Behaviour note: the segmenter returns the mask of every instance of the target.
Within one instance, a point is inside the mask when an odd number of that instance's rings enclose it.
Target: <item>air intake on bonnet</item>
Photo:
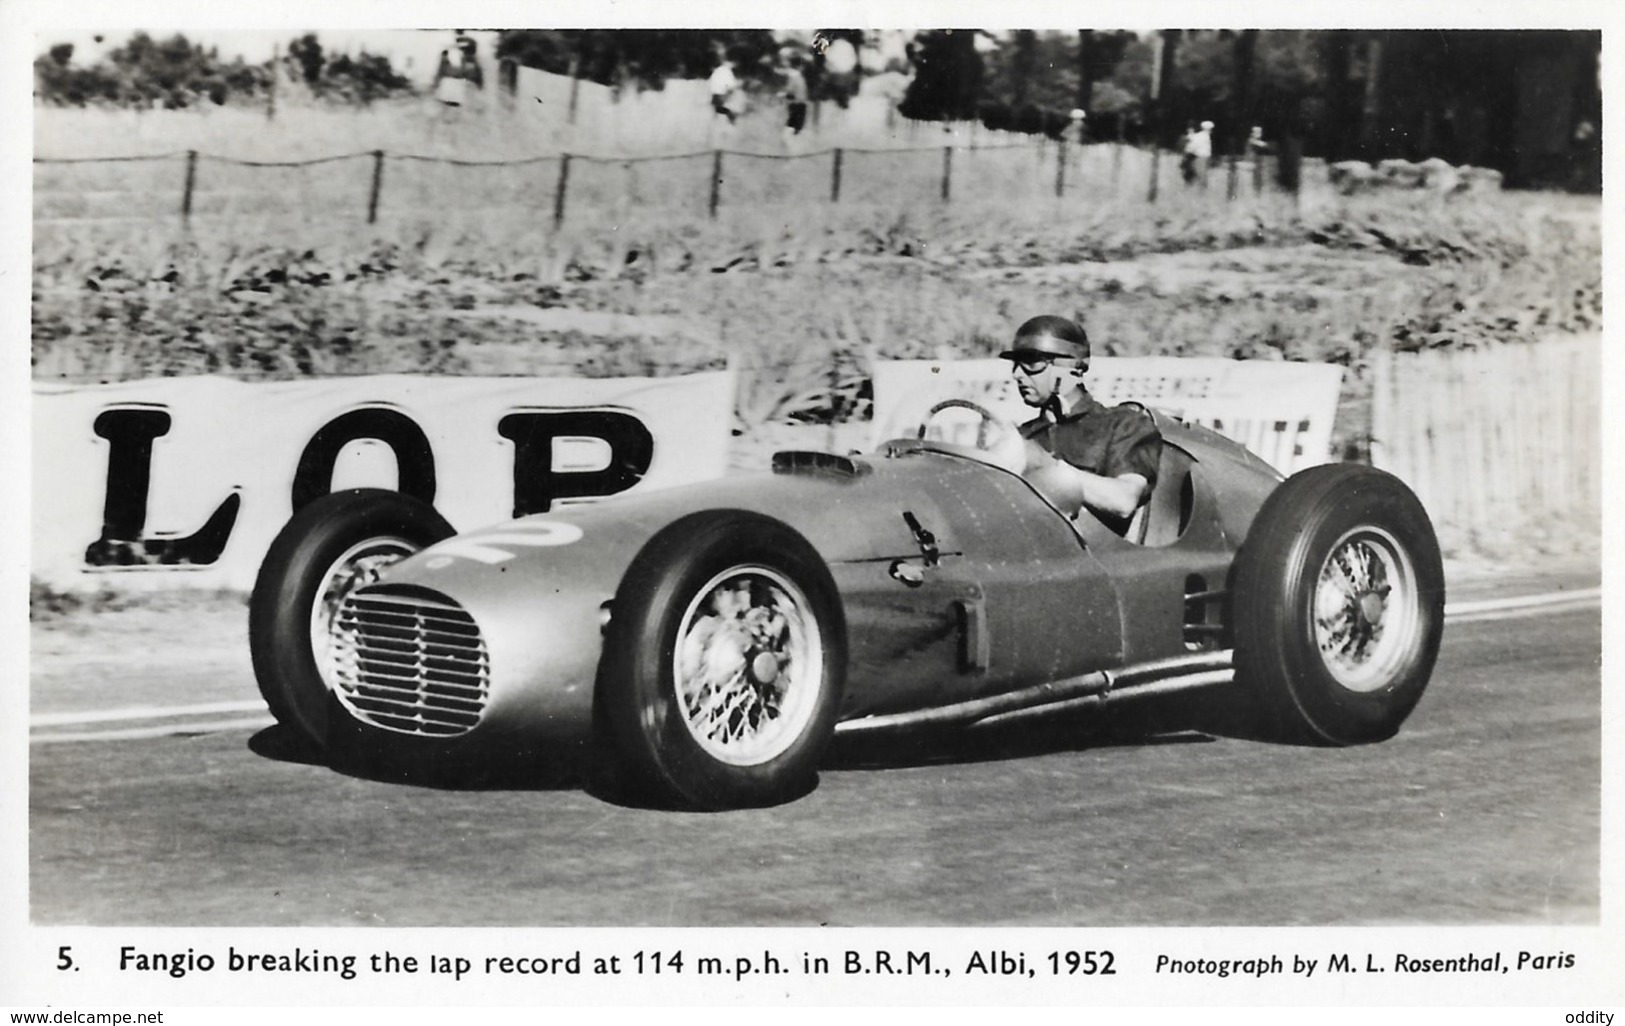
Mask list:
[[[426,589],[401,589],[385,587],[359,590],[344,598],[332,623],[330,655],[338,699],[360,720],[380,728],[417,735],[446,737],[464,734],[479,722],[489,693],[489,661],[484,641],[474,620],[452,600]]]

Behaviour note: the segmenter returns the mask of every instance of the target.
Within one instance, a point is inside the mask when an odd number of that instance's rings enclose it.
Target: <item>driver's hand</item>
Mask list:
[[[1055,457],[1035,441],[1030,439],[1023,439],[1023,462],[1022,473],[1024,474],[1046,468],[1056,462]]]
[[[1031,443],[1021,437],[1020,432],[1010,425],[989,422],[986,429],[987,433],[985,448],[989,462],[1018,474],[1024,473],[1027,465],[1028,455],[1026,449]]]
[[[1081,499],[1073,483],[1075,472],[1071,466],[1056,458],[1035,444],[1028,441],[1030,448],[1028,452],[1029,461],[1023,475],[1028,482],[1064,513],[1069,516],[1076,516],[1081,506]]]

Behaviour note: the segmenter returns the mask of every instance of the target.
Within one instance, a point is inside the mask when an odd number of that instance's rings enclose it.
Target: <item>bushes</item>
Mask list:
[[[138,236],[42,240],[35,252],[33,341],[36,377],[103,380],[201,372],[267,379],[370,372],[490,373],[490,352],[519,353],[503,366],[518,372],[661,375],[733,365],[741,371],[740,423],[859,417],[868,359],[993,355],[1017,322],[1042,310],[1081,315],[1103,355],[1191,355],[1336,361],[1358,373],[1371,346],[1469,345],[1514,334],[1591,330],[1601,324],[1600,231],[1595,206],[1572,198],[1507,193],[1460,202],[1397,196],[1351,198],[1300,212],[1288,202],[1226,203],[1180,196],[1155,209],[1137,205],[987,216],[985,211],[924,206],[900,212],[854,205],[770,216],[741,210],[714,222],[632,217],[609,233],[584,225],[540,235],[519,224],[480,231],[407,225],[364,238],[308,237],[293,246],[251,229],[149,242]]]

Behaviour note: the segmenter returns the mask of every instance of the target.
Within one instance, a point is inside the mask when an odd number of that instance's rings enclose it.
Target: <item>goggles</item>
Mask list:
[[[1036,376],[1048,370],[1054,363],[1057,357],[1053,356],[1033,354],[1035,355],[1025,355],[1013,358],[1014,366],[1027,376]]]

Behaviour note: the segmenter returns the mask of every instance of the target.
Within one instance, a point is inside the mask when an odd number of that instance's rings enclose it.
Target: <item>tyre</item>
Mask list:
[[[615,598],[606,635],[598,695],[600,720],[623,782],[654,802],[709,810],[775,804],[805,794],[815,783],[818,762],[833,732],[843,690],[846,659],[845,622],[837,591],[824,560],[801,535],[777,520],[745,511],[707,511],[679,519],[652,538],[634,559]]]
[[[1440,547],[1428,516],[1412,491],[1391,474],[1363,465],[1335,464],[1309,469],[1290,478],[1265,501],[1237,557],[1233,581],[1232,614],[1237,678],[1259,702],[1269,733],[1282,739],[1332,745],[1365,744],[1391,738],[1416,705],[1430,678],[1442,634],[1445,590]]]
[[[249,629],[252,663],[262,696],[276,720],[318,751],[327,747],[332,685],[326,665],[329,626],[340,602],[349,592],[376,579],[383,568],[453,534],[452,528],[431,505],[397,492],[377,489],[353,489],[327,495],[309,504],[289,520],[270,546],[257,578],[250,601]]]

